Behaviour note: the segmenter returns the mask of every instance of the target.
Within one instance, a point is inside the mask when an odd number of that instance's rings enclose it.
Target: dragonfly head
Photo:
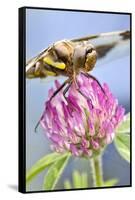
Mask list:
[[[96,63],[97,58],[97,54],[95,48],[91,45],[89,45],[86,50],[86,58],[85,56],[86,59],[85,60],[84,71],[88,72],[92,70],[94,67]]]
[[[77,45],[74,50],[73,59],[73,65],[75,69],[75,70],[78,74],[80,71],[88,72],[92,70],[95,65],[97,59],[97,55],[96,51],[93,46],[93,45],[85,43],[84,43]]]

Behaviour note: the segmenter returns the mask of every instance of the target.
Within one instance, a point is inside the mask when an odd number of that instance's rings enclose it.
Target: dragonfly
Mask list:
[[[66,39],[55,42],[46,48],[42,51],[36,56],[28,61],[26,65],[26,78],[30,79],[41,78],[45,78],[45,79],[49,76],[59,77],[60,75],[68,77],[63,84],[55,91],[50,100],[61,90],[65,87],[63,93],[65,97],[65,95],[73,82],[75,83],[78,91],[83,95],[79,89],[77,83],[77,78],[76,78],[79,73],[82,73],[84,76],[89,77],[95,80],[101,88],[103,90],[101,85],[99,81],[90,73],[96,65],[96,61],[99,63],[105,63],[128,55],[130,51],[130,39],[131,35],[130,30],[125,30],[123,31],[119,31],[103,33],[88,36],[80,38],[77,38],[69,40]]]
[[[60,91],[65,87],[63,94],[66,100],[66,96],[65,96],[73,82],[75,83],[77,91],[86,98],[87,98],[79,88],[77,84],[77,76],[80,72],[85,76],[92,79],[96,81],[104,93],[105,93],[99,81],[90,73],[96,65],[96,61],[99,63],[105,63],[129,55],[130,51],[130,40],[131,34],[129,30],[125,30],[123,31],[119,31],[104,33],[68,40],[66,39],[58,41],[46,48],[42,51],[36,56],[28,61],[26,65],[26,78],[30,79],[41,78],[45,78],[45,79],[49,76],[59,77],[61,75],[68,77],[63,83],[53,94],[50,99],[51,100]],[[40,122],[39,120],[35,128],[35,132]]]

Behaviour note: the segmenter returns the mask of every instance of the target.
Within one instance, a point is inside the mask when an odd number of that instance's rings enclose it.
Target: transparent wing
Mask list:
[[[85,42],[90,43],[95,47],[98,56],[97,65],[101,65],[108,62],[118,59],[122,57],[128,56],[130,53],[130,31],[126,30],[127,31],[121,31],[105,33],[98,34],[80,38],[75,39],[71,40],[72,42],[76,43]]]

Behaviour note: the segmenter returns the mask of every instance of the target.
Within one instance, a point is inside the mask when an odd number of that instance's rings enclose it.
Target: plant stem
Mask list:
[[[91,165],[92,171],[93,181],[94,187],[99,187],[103,186],[103,176],[102,165],[101,156],[97,156],[93,158],[89,161],[91,161]]]

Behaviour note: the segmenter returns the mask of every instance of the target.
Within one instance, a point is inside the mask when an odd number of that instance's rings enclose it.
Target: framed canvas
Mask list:
[[[24,193],[37,192],[60,191],[90,189],[102,189],[131,186],[131,163],[131,137],[132,133],[131,126],[131,33],[131,13],[127,13],[75,10],[29,7],[24,7],[19,9],[19,191]]]

